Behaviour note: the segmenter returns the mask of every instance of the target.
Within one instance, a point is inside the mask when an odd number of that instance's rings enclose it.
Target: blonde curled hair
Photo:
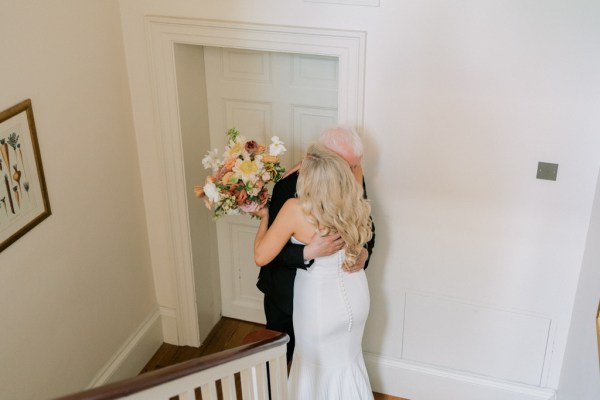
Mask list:
[[[313,143],[309,147],[305,158],[302,163],[297,184],[297,193],[302,205],[303,211],[310,223],[316,227],[318,233],[324,236],[332,232],[337,232],[342,238],[345,244],[345,264],[349,266],[354,264],[363,247],[372,237],[370,213],[371,209],[370,205],[363,196],[363,190],[362,185],[358,183],[347,162],[334,152],[321,143]]]

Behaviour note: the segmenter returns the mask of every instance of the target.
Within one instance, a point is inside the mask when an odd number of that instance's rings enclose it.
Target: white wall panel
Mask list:
[[[268,82],[271,77],[271,72],[270,53],[266,52],[260,52],[226,48],[222,50],[223,79],[230,79],[263,82]]]
[[[248,319],[260,323],[265,323],[262,294],[255,286],[258,269],[254,262],[253,254],[246,249],[252,249],[257,226],[253,225],[230,223],[227,229],[228,237],[220,236],[220,240],[226,240],[231,246],[225,257],[230,257],[230,268],[221,271],[221,285],[225,296],[230,300],[223,303],[223,314],[233,318]]]
[[[544,360],[551,321],[547,318],[460,302],[455,300],[434,296],[415,293],[407,293],[405,311],[402,358],[432,365],[534,385],[540,385]]]
[[[318,138],[318,133],[325,129],[336,125],[337,121],[337,108],[313,107],[294,105],[292,106],[293,124],[292,129],[293,133],[294,144],[293,148],[294,152],[294,162],[298,162],[302,159],[309,144]]]
[[[270,104],[244,101],[229,100],[225,100],[226,119],[225,126],[229,128],[236,127],[239,129],[243,128],[242,134],[248,138],[252,138],[260,143],[270,143],[270,137],[267,137],[269,131],[271,133],[271,108]]]
[[[256,225],[231,225],[231,237],[230,243],[232,244],[233,268],[235,273],[232,277],[234,280],[233,284],[234,290],[233,301],[242,304],[252,303],[259,312],[260,315],[263,311],[263,297],[256,287],[256,280],[258,272],[258,267],[256,266],[252,252],[247,251],[247,249],[252,249],[256,233]],[[264,320],[262,317],[258,320]]]
[[[294,54],[293,57],[292,85],[313,88],[317,88],[321,90],[332,90],[337,92],[338,80],[338,64],[336,58]]]

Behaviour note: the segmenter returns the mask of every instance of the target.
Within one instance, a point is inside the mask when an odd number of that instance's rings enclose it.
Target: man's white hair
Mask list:
[[[344,126],[337,126],[339,127],[330,128],[322,132],[320,136],[319,141],[330,149],[334,151],[346,146],[352,149],[355,156],[362,157],[364,149],[362,141],[355,128]]]

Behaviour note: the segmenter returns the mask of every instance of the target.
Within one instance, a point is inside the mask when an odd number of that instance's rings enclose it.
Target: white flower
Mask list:
[[[238,135],[235,141],[235,142],[240,143],[243,145],[247,142],[247,138],[246,137],[242,135]]]
[[[263,167],[263,165],[261,161],[261,157],[257,157],[255,160],[251,160],[248,156],[243,160],[241,159],[237,159],[233,171],[236,175],[240,177],[244,183],[249,182],[255,183]]]
[[[220,194],[218,189],[214,183],[212,182],[207,182],[204,186],[203,188],[206,196],[209,200],[215,203],[219,202],[220,198]]]
[[[241,214],[240,209],[238,208],[231,208],[227,210],[227,215],[237,215]]]
[[[272,156],[278,156],[282,154],[287,150],[284,146],[282,141],[280,140],[278,136],[273,136],[271,139],[272,143],[269,146],[269,154]]]
[[[211,151],[208,151],[206,156],[202,159],[202,163],[205,169],[207,169],[211,168],[215,171],[217,169],[220,163],[220,161],[217,156],[218,152],[218,149],[215,149]]]

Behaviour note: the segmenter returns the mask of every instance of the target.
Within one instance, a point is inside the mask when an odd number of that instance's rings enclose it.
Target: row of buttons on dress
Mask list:
[[[349,301],[344,282],[343,269],[342,270],[343,260],[343,252],[339,250],[338,255],[338,280],[341,292],[346,309],[348,317],[348,332],[351,332],[353,323],[353,315],[351,306]]]

